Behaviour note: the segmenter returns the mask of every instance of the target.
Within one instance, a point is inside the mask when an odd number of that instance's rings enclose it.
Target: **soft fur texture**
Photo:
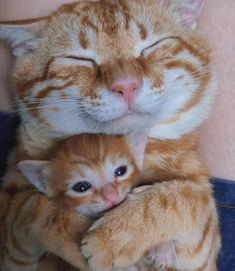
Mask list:
[[[55,146],[53,153],[47,161],[28,160],[22,161],[18,164],[18,167],[29,181],[38,189],[52,199],[58,207],[70,210],[75,210],[79,215],[84,214],[91,218],[91,222],[93,222],[92,218],[100,217],[104,212],[118,205],[125,199],[132,188],[140,184],[140,170],[143,166],[143,159],[145,144],[141,144],[144,138],[134,136],[128,137],[84,134],[73,137],[61,142]],[[169,242],[151,250],[133,266],[129,267],[127,271],[150,269],[156,262],[158,266],[166,266],[173,263],[176,257],[175,246],[173,242]],[[85,181],[92,185],[88,190],[82,193],[73,189],[75,185]],[[115,176],[115,171],[123,166],[127,168],[122,176]],[[143,185],[134,191],[136,192],[145,189]],[[85,232],[81,232],[80,240]],[[139,148],[140,144],[144,148]]]
[[[44,195],[36,193],[15,167],[18,162],[25,159],[44,160],[58,139],[85,132],[95,133],[99,132],[124,134],[132,132],[148,131],[151,138],[147,146],[142,180],[145,184],[159,182],[138,193],[131,194],[124,203],[103,217],[94,224],[83,241],[82,252],[89,260],[89,266],[94,270],[101,271],[124,268],[133,265],[147,250],[169,241],[174,241],[176,246],[176,260],[171,267],[180,270],[216,270],[216,259],[220,242],[216,209],[206,169],[201,164],[197,151],[197,141],[194,134],[195,129],[207,116],[215,90],[213,66],[210,50],[205,41],[187,27],[194,27],[202,2],[198,0],[134,0],[105,0],[97,2],[76,3],[63,6],[48,18],[23,24],[19,22],[14,25],[4,24],[0,27],[0,35],[11,44],[17,58],[13,74],[13,85],[19,106],[22,124],[19,130],[17,146],[9,161],[9,169],[4,181],[3,235],[11,241],[2,243],[2,270],[9,270],[24,270],[33,270],[34,264],[46,250],[60,257],[81,270],[86,270],[87,266],[80,256],[77,229],[85,229],[89,224],[86,217],[79,217],[74,213],[58,209]],[[130,101],[125,99],[123,90],[113,86],[130,80],[138,83],[138,88],[133,90]],[[12,231],[16,237],[12,242],[11,235]],[[15,242],[20,237],[23,242]]]
[[[140,183],[140,170],[143,165],[144,148],[136,152],[138,142],[134,141],[132,143],[128,137],[87,134],[82,134],[70,138],[57,144],[50,159],[46,161],[28,160],[22,161],[17,165],[27,179],[31,183],[39,190],[55,201],[57,205],[72,209],[80,213],[90,216],[99,216],[105,211],[117,205],[126,198],[131,189]],[[92,187],[83,193],[74,190],[74,186],[84,181]],[[125,171],[123,175],[119,176],[115,176],[115,171],[121,167],[125,167]]]

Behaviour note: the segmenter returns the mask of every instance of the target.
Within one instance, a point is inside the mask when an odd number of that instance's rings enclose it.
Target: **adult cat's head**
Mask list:
[[[155,126],[151,134],[160,138],[176,138],[185,133],[189,132],[198,125],[207,113],[213,90],[210,55],[206,44],[186,27],[195,25],[195,21],[202,1],[198,0],[105,0],[96,2],[79,2],[63,6],[48,18],[22,25],[15,25],[3,24],[0,28],[0,35],[9,41],[17,58],[13,76],[13,85],[16,92],[23,121],[35,127],[45,130],[50,134],[60,137],[78,133],[88,132],[126,133]]]

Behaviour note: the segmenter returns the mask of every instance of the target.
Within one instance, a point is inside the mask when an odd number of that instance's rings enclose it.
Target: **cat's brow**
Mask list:
[[[94,59],[84,57],[80,56],[82,57],[79,56],[71,55],[65,55],[60,57],[64,58],[68,58],[80,60],[93,62],[95,65],[96,63],[94,60]]]
[[[93,59],[89,58],[81,57],[73,55],[61,55],[57,56],[54,56],[50,58],[47,62],[44,73],[44,78],[47,78],[47,76],[49,69],[51,65],[54,61],[55,60],[59,58],[64,58],[75,59],[83,61],[88,61],[92,63],[93,63],[94,66],[97,66],[97,64]]]
[[[159,43],[165,41],[163,40],[172,39],[178,39],[178,37],[176,36],[168,36],[163,38],[159,40],[158,40],[150,45],[144,48],[143,51],[148,49],[158,44]]]

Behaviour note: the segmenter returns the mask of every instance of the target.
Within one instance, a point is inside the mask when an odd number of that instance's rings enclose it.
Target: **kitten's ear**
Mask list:
[[[31,183],[40,191],[44,193],[46,193],[46,188],[45,179],[48,172],[49,161],[44,161],[28,160],[24,160],[20,162],[19,162],[17,166],[30,183]]]
[[[145,149],[147,142],[147,134],[143,133],[133,133],[128,135],[127,134],[126,138],[131,151],[134,156],[137,166],[141,168],[143,166],[144,160]]]
[[[194,29],[197,27],[197,23],[204,1],[205,0],[164,0],[168,5],[171,4],[175,5],[177,10],[179,13],[181,18],[182,24],[186,27]]]
[[[2,39],[6,41],[11,46],[13,53],[16,57],[21,56],[32,50],[35,46],[40,36],[41,31],[44,29],[47,22],[46,18],[41,18],[43,19],[31,20],[27,20],[19,22],[0,22],[0,39]]]

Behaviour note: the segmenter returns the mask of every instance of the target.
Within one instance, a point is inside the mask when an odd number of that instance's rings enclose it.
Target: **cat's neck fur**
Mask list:
[[[24,123],[22,123],[18,129],[17,134],[17,140],[15,149],[12,151],[8,160],[8,168],[7,172],[4,177],[3,181],[3,185],[10,186],[13,190],[18,189],[23,189],[27,186],[31,186],[29,183],[20,172],[17,168],[17,163],[22,160],[31,159],[37,159],[39,160],[44,159],[49,156],[50,151],[58,140],[54,138],[49,137],[45,134],[43,130],[39,131]]]
[[[43,158],[54,145],[58,140],[52,137],[49,137],[43,130],[35,129],[26,124],[22,123],[19,129],[19,137],[18,146],[20,146],[22,153],[31,158],[35,158],[39,159]]]

